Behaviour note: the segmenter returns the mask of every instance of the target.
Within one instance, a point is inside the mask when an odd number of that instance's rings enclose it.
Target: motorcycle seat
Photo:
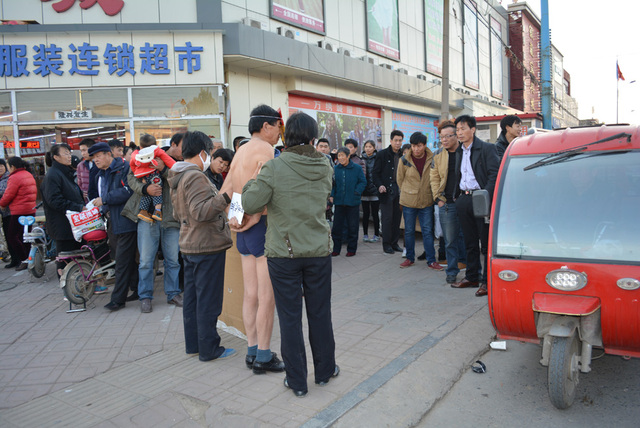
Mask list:
[[[74,256],[91,257],[91,253],[89,250],[83,249],[78,249],[80,250],[66,251],[60,252],[56,255],[59,257],[67,257]]]

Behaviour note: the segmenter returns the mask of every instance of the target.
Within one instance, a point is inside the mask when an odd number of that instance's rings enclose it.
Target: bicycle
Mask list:
[[[115,261],[111,260],[107,234],[104,230],[95,230],[84,235],[83,239],[86,243],[79,250],[60,252],[56,260],[67,263],[60,277],[60,285],[70,304],[69,312],[86,311],[86,303],[93,295],[97,285],[104,285],[115,279]],[[72,304],[85,306],[80,309],[72,309]]]

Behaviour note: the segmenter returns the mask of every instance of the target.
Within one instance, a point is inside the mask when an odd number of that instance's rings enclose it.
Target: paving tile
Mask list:
[[[87,427],[100,422],[101,418],[80,410],[76,407],[59,401],[52,397],[44,397],[41,399],[32,401],[23,405],[15,407],[11,409],[2,411],[1,416],[9,422],[21,427],[28,427],[63,426]]]

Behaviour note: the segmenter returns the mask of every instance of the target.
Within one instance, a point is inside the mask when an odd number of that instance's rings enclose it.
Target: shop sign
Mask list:
[[[92,110],[71,110],[69,111],[55,111],[55,119],[92,119]]]
[[[83,9],[88,9],[98,3],[106,15],[111,16],[117,15],[122,9],[124,5],[124,0],[80,0],[80,7]],[[51,6],[55,11],[59,13],[65,12],[71,8],[75,4],[76,0],[61,0]],[[44,3],[52,0],[41,0]]]
[[[40,141],[34,140],[28,140],[24,141],[20,141],[20,145],[19,143],[21,149],[40,149]],[[15,144],[14,141],[2,141],[4,142],[0,142],[3,146],[5,148],[11,148],[11,149],[15,148]]]
[[[68,46],[71,52],[64,61],[61,54],[62,48],[53,43],[47,45],[41,44],[31,47],[35,54],[29,55],[27,45],[0,45],[0,77],[14,77],[27,76],[32,72],[43,77],[53,74],[60,76],[66,71],[71,75],[77,74],[81,75],[96,76],[102,71],[112,75],[121,76],[127,73],[135,76],[136,72],[154,74],[171,74],[168,65],[168,44],[152,44],[148,42],[138,48],[137,54],[135,46],[125,43],[114,45],[107,43],[105,49],[101,52],[98,46],[85,42],[81,44],[72,43]],[[191,42],[186,42],[184,46],[175,46],[173,50],[178,54],[178,63],[179,71],[186,70],[189,75],[201,68],[200,54],[205,49],[201,46],[193,46]]]
[[[427,136],[427,146],[431,149],[437,148],[437,129],[439,125],[439,118],[435,116],[430,116],[414,114],[397,111],[392,111],[392,125],[393,129],[403,131],[405,142],[408,142],[411,135],[415,132],[421,132]]]

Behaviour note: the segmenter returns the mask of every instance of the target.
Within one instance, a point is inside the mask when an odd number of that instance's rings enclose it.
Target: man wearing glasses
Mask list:
[[[248,346],[246,365],[256,374],[263,374],[268,371],[275,372],[284,372],[284,364],[270,349],[270,342],[273,328],[275,305],[274,294],[269,274],[266,257],[264,253],[265,248],[266,222],[267,214],[266,210],[250,216],[245,214],[240,225],[234,217],[229,220],[230,230],[237,232],[236,243],[241,259],[244,286],[243,309],[243,321],[247,336]],[[280,113],[268,105],[259,105],[251,111],[248,127],[251,138],[248,142],[239,146],[220,192],[229,194],[242,194],[243,187],[252,177],[257,168],[274,158],[274,147],[280,138],[283,121]]]
[[[462,232],[457,213],[454,197],[456,184],[455,169],[455,154],[459,145],[457,137],[455,124],[448,120],[441,123],[438,129],[442,147],[435,152],[430,173],[431,190],[439,211],[439,219],[443,232],[445,244],[447,264],[446,271],[446,283],[453,284],[457,282],[457,276],[466,261],[466,254]]]

